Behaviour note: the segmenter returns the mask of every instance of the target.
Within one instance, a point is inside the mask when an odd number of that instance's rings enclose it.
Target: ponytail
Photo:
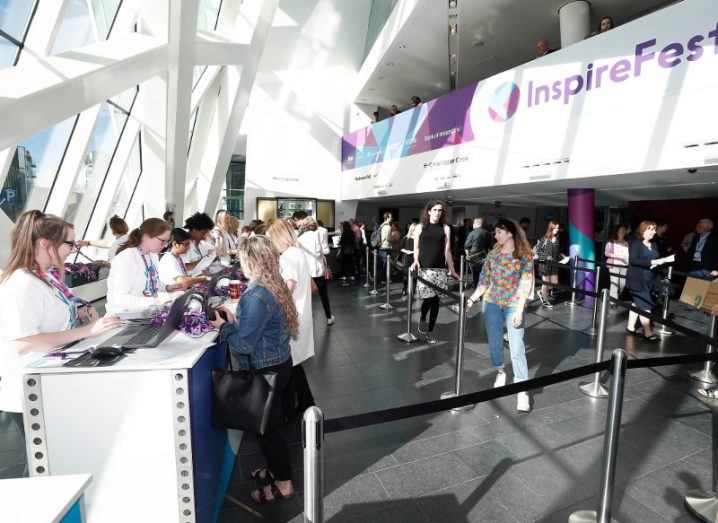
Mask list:
[[[143,236],[147,235],[152,237],[156,237],[171,229],[170,225],[164,220],[157,218],[149,218],[142,223],[139,228],[133,229],[128,236],[128,240],[119,247],[117,251],[117,254],[129,248],[138,247],[140,244]]]
[[[68,229],[73,229],[72,224],[54,215],[46,214],[38,210],[30,210],[21,214],[11,232],[11,249],[7,264],[0,278],[0,282],[6,280],[15,270],[22,269],[35,275],[38,265],[35,255],[35,243],[41,238],[49,241],[56,258],[58,254],[57,250],[62,242],[66,241]],[[64,276],[64,260],[56,260],[60,274]]]

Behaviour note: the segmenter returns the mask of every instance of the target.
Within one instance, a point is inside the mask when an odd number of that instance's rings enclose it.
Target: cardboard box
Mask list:
[[[687,277],[682,293],[680,297],[680,301],[690,306],[698,309],[704,312],[710,312],[712,306],[718,302],[718,278],[712,281],[699,279],[695,278]]]

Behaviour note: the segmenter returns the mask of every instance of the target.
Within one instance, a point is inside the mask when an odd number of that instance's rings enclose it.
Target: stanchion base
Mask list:
[[[718,383],[718,378],[713,372],[709,370],[708,371],[704,370],[690,374],[690,378],[694,380],[706,383]]]
[[[609,396],[609,392],[607,388],[600,383],[590,382],[588,383],[580,383],[578,388],[580,392],[591,397],[598,398],[606,398]]]
[[[571,523],[598,523],[598,515],[596,511],[590,510],[580,510],[572,513],[569,517],[568,522]],[[617,523],[617,520],[614,518],[610,518],[611,523]]]
[[[674,334],[672,330],[666,327],[662,326],[654,332],[656,333],[656,334],[661,336],[661,337],[673,335]]]
[[[579,301],[574,301],[568,300],[570,301],[565,302],[567,306],[572,307],[578,307],[582,306],[582,303]]]
[[[364,288],[370,288],[372,285],[368,283],[366,283],[361,286]]]
[[[398,337],[396,338],[407,343],[413,343],[419,341],[419,338],[411,333],[412,332],[407,332],[396,336]]]
[[[471,404],[451,409],[453,413],[454,412],[464,412],[469,411],[475,408],[475,405]],[[455,391],[448,391],[440,394],[440,399],[446,399],[451,398],[456,396]]]
[[[582,331],[583,333],[588,335],[592,337],[596,337],[598,334],[598,329],[592,327]]]
[[[391,304],[387,303],[385,303],[378,307],[380,308],[388,311],[389,310],[393,310],[394,308]]]
[[[369,294],[372,295],[378,295],[379,293],[379,292],[375,290],[373,290],[369,291]]]
[[[686,506],[696,517],[705,522],[715,523],[718,519],[718,501],[714,494],[696,490],[692,490],[687,493],[684,499],[684,502]]]

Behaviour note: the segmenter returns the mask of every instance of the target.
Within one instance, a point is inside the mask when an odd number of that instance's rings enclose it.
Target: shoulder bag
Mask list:
[[[280,395],[276,389],[278,373],[274,371],[259,373],[253,369],[251,358],[248,354],[249,370],[233,369],[231,351],[229,347],[225,342],[226,352],[226,369],[214,368],[211,373],[212,385],[212,403],[211,422],[214,427],[222,429],[235,429],[249,431],[263,435],[279,420]]]

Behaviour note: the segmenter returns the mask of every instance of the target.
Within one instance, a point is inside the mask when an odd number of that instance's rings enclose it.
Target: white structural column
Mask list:
[[[246,110],[251,90],[255,80],[266,41],[269,34],[277,5],[279,0],[251,0],[243,3],[240,9],[240,19],[254,21],[252,36],[246,55],[246,61],[241,70],[241,74],[234,95],[234,99],[228,114],[219,148],[216,164],[207,195],[203,203],[205,212],[212,212],[217,206],[222,186],[225,180],[227,170]],[[232,66],[228,66],[227,78],[230,79],[237,74],[239,68]]]
[[[169,6],[168,65],[165,180],[165,195],[167,206],[175,211],[175,219],[180,223],[184,216],[184,191],[187,169],[187,154],[193,69],[195,61],[195,46],[197,30],[198,0],[171,0]]]
[[[576,0],[562,6],[559,10],[559,17],[561,41],[561,47],[564,48],[583,40],[590,32],[590,3],[585,0]]]

